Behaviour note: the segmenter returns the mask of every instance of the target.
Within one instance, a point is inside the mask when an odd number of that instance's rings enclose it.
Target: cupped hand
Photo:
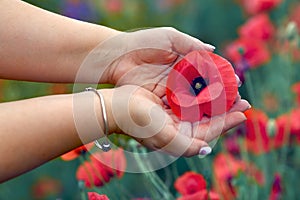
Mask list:
[[[243,122],[246,119],[243,113],[246,110],[251,106],[247,102],[238,98],[237,101],[229,112],[212,118],[203,118],[201,121],[193,123],[180,121],[164,103],[160,98],[151,92],[141,87],[130,85],[120,87],[115,88],[113,92],[111,105],[112,109],[112,115],[120,133],[126,134],[134,138],[143,145],[151,149],[165,152],[175,156],[192,156],[200,154],[206,154],[210,152],[203,152],[204,147],[209,147],[209,143],[217,138],[223,133]]]
[[[209,51],[213,51],[214,47],[208,44],[206,44],[193,37],[176,30],[173,28],[164,27],[160,28],[146,29],[130,32],[121,33],[108,39],[97,46],[86,58],[78,74],[77,79],[80,81],[110,83],[119,86],[131,84],[141,86],[153,92],[160,97],[164,96],[167,76],[169,72],[177,60],[193,50],[199,50],[203,49]]]
[[[175,63],[181,58],[190,52],[196,50],[201,50],[213,51],[214,47],[208,44],[206,44],[193,37],[178,31],[173,28],[155,28],[153,29],[146,29],[130,33],[124,38],[127,38],[129,52],[121,57],[113,66],[113,71],[114,77],[111,78],[118,85],[132,84],[142,86],[147,89],[154,92],[157,96],[162,97],[165,93],[166,80],[169,72]]]

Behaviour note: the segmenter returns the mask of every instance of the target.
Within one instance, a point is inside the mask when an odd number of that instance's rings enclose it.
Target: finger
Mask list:
[[[234,102],[234,103],[239,102],[237,101],[241,100],[241,97],[238,91],[235,101]]]
[[[205,142],[205,141],[194,138],[191,138],[185,135],[179,134],[178,133],[174,139],[166,145],[161,148],[161,150],[170,154],[174,156],[182,156],[189,157],[197,155],[199,155],[201,151],[202,155],[203,153],[203,149],[210,149],[209,145]],[[205,153],[207,154],[210,153],[209,151]]]
[[[161,96],[161,100],[163,101],[164,105],[168,106],[169,108],[169,104],[166,96],[165,94],[162,98]]]
[[[209,44],[207,44],[187,34],[181,32],[173,28],[166,27],[163,29],[166,29],[169,37],[171,41],[173,46],[172,48],[173,50],[181,55],[185,55],[190,52],[194,50],[201,50],[214,51],[215,47]]]
[[[239,76],[235,74],[236,80],[238,87],[241,87],[242,86],[242,82],[240,80]]]
[[[224,133],[235,127],[239,125],[245,121],[247,119],[245,115],[241,112],[235,111],[237,112],[233,112],[226,114],[225,126],[224,127],[222,133]]]
[[[246,119],[245,115],[241,112],[233,112],[222,115],[216,116],[210,119],[210,121],[204,124],[197,122],[193,123],[194,129],[193,127],[194,137],[204,140],[207,142],[210,142],[215,139],[216,139],[223,133],[240,124],[244,122]]]
[[[206,120],[206,123],[198,122],[193,123],[193,137],[209,142],[217,138],[221,135],[223,128],[225,125],[226,118],[225,115],[217,115],[219,116],[215,116]]]
[[[143,142],[142,144],[156,150],[165,152],[171,155],[179,157],[180,156],[186,156],[191,157],[189,156],[197,155],[201,152],[202,153],[209,154],[211,150],[209,146],[205,141],[194,138],[191,137],[191,123],[187,122],[182,124],[181,122],[179,126],[173,123],[168,123],[162,131],[154,136],[150,138],[144,138]]]
[[[242,99],[238,101],[234,104],[233,104],[232,108],[228,111],[230,112],[233,112],[238,111],[243,112],[251,108],[251,106],[248,101],[247,101],[243,99]]]

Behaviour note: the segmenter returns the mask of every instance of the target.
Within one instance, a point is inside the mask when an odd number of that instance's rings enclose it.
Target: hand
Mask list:
[[[151,149],[163,151],[175,156],[193,156],[199,154],[201,149],[204,147],[209,147],[208,143],[219,137],[223,133],[243,122],[246,118],[242,112],[248,109],[250,106],[247,101],[237,99],[237,101],[229,112],[223,115],[216,116],[212,118],[204,118],[201,121],[193,123],[180,121],[162,101],[162,100],[151,92],[140,87],[131,85],[115,88],[113,92],[111,106],[114,122],[118,128],[118,132],[126,134],[134,138],[143,145]]]
[[[128,84],[142,86],[160,97],[165,96],[165,88],[167,76],[170,70],[179,58],[194,50],[204,49],[209,51],[213,51],[214,47],[188,35],[180,32],[172,28],[168,28],[157,28],[141,30],[127,33],[121,33],[116,36],[110,38],[102,43],[89,54],[82,66],[78,76],[77,75],[78,80],[85,80],[91,82],[98,82],[109,83],[119,86]],[[90,80],[92,76],[96,80]]]

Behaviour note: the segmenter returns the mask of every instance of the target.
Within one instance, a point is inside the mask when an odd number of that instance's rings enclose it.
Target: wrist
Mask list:
[[[94,83],[115,84],[116,82],[114,78],[114,72],[112,69],[110,61],[111,61],[111,58],[107,58],[107,56],[111,57],[111,56],[115,55],[115,50],[121,48],[119,43],[114,46],[110,46],[110,43],[115,43],[113,39],[124,32],[113,29],[105,27],[98,25],[94,25],[94,29],[88,37],[88,41],[85,44],[85,48],[83,52],[83,56],[80,60],[81,65],[82,69],[81,70],[86,68],[86,72],[85,75],[80,76],[78,81],[83,82]]]
[[[113,89],[102,89],[97,91],[88,89],[87,91],[74,94],[71,96],[72,100],[74,122],[75,128],[82,142],[82,143],[86,144],[99,139],[105,137],[105,134],[110,134],[116,132],[118,129],[112,114],[112,105],[111,107]]]

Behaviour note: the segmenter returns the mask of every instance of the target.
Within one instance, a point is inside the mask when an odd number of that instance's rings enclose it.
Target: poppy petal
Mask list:
[[[198,51],[193,51],[185,56],[182,60],[178,62],[170,72],[167,81],[166,94],[168,102],[174,114],[182,120],[193,122],[201,120],[204,114],[210,116],[221,114],[229,110],[232,106],[236,98],[238,90],[235,73],[231,64],[225,59],[220,56],[210,52],[200,50]]]

